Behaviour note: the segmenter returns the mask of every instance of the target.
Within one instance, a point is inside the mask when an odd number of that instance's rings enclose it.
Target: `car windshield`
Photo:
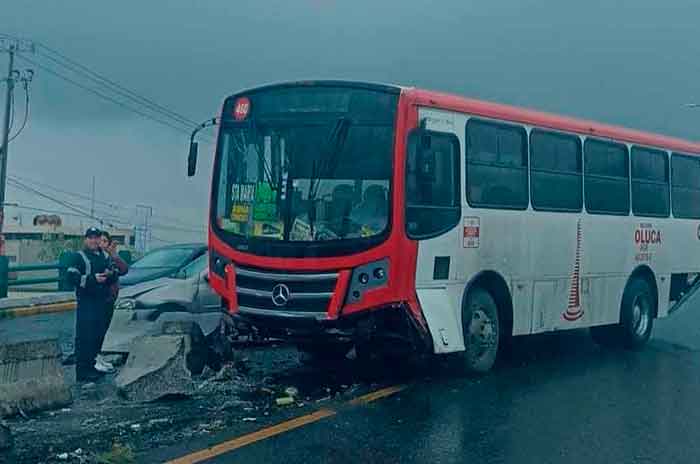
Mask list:
[[[199,275],[203,271],[207,268],[208,258],[208,254],[204,254],[180,270],[177,276],[178,278],[185,279],[191,278]]]
[[[133,264],[131,269],[150,268],[175,267],[180,265],[191,255],[193,250],[190,248],[167,248],[163,249],[155,250],[147,254]]]

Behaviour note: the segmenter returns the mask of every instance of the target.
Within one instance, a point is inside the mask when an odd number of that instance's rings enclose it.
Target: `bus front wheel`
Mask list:
[[[467,372],[479,374],[488,372],[493,366],[497,358],[499,349],[500,333],[499,314],[498,307],[494,299],[488,291],[478,287],[471,290],[468,295],[463,309],[462,322],[465,350],[461,355],[462,365]]]

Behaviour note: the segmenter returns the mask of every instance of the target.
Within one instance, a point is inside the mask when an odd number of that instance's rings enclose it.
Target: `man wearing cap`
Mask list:
[[[67,270],[67,279],[75,286],[77,303],[75,336],[76,380],[81,382],[98,380],[103,374],[95,369],[95,359],[100,349],[100,334],[105,324],[106,312],[106,306],[110,296],[110,288],[117,278],[116,274],[110,267],[109,261],[99,248],[101,232],[96,228],[92,227],[86,231],[85,236],[84,248],[73,256],[70,265]]]

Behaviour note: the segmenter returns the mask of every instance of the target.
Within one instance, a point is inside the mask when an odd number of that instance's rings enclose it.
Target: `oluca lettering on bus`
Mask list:
[[[638,228],[635,232],[635,243],[639,245],[657,244],[661,243],[662,239],[661,230],[653,230],[646,229],[642,230]]]
[[[634,239],[638,248],[638,252],[635,256],[635,261],[640,262],[646,262],[651,261],[652,257],[650,246],[662,245],[662,234],[661,230],[654,227],[653,224],[643,223],[635,230]]]

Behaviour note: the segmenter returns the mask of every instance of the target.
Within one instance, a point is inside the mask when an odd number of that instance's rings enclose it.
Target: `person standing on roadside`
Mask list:
[[[95,369],[95,359],[100,347],[100,335],[105,324],[107,302],[110,298],[110,288],[117,278],[116,273],[109,268],[109,262],[99,248],[100,238],[100,232],[97,228],[91,227],[85,233],[84,249],[72,255],[71,262],[67,270],[67,280],[75,286],[77,303],[75,335],[76,377],[77,382],[95,381],[105,374]]]
[[[119,277],[125,275],[128,271],[128,264],[117,254],[117,244],[112,238],[108,232],[103,230],[100,236],[100,248],[103,255],[108,261],[108,266],[114,273],[116,277],[110,286],[109,297],[106,303],[105,310],[104,326],[101,328],[99,343],[99,349],[95,364],[95,369],[101,372],[108,373],[114,372],[114,366],[110,363],[104,360],[100,355],[106,334],[110,326],[114,312],[115,305],[119,292]]]

